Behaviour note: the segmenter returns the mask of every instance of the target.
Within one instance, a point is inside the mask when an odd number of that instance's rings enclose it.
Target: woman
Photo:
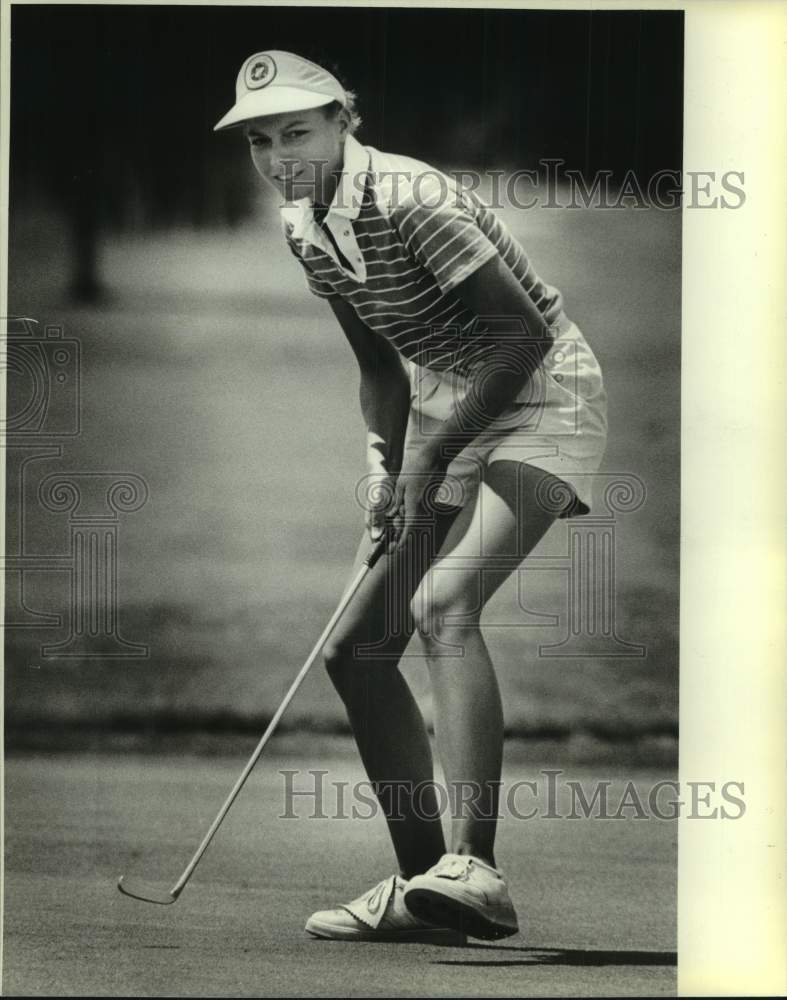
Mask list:
[[[304,268],[310,291],[327,300],[359,361],[361,410],[368,429],[367,523],[355,557],[353,576],[382,534],[387,536],[387,557],[378,561],[324,651],[327,668],[345,707],[367,772],[386,815],[399,870],[350,903],[312,915],[305,928],[318,937],[369,940],[460,940],[464,934],[496,939],[518,932],[517,916],[493,852],[503,745],[503,715],[496,675],[479,626],[483,606],[544,535],[555,519],[588,513],[592,502],[591,482],[603,455],[606,436],[606,400],[599,365],[578,328],[564,313],[561,293],[538,278],[521,246],[489,208],[443,173],[420,161],[362,146],[353,135],[358,123],[354,98],[328,70],[291,53],[270,50],[247,58],[237,78],[236,103],[215,128],[243,127],[256,171],[283,197],[282,219],[287,244]],[[451,850],[445,848],[428,731],[397,664],[414,630],[422,641],[433,690],[436,740],[451,800]]]

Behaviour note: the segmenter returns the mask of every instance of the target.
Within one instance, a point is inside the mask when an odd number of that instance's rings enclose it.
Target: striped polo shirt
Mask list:
[[[320,227],[314,219],[310,198],[301,199],[281,209],[283,229],[289,248],[303,267],[310,291],[322,298],[338,296],[347,301],[369,328],[386,337],[408,361],[435,371],[465,374],[471,370],[478,317],[468,310],[454,290],[459,283],[496,254],[505,262],[553,330],[559,332],[568,325],[560,291],[540,280],[522,247],[499,218],[472,192],[462,188],[448,175],[410,157],[384,153],[361,144],[350,134],[345,142],[343,171],[333,200]]]

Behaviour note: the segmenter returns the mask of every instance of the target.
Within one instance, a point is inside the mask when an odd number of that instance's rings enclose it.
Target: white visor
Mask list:
[[[255,118],[321,107],[336,101],[346,107],[347,99],[344,89],[336,78],[321,67],[293,54],[276,50],[254,54],[245,61],[237,77],[235,104],[214,127],[215,132]]]

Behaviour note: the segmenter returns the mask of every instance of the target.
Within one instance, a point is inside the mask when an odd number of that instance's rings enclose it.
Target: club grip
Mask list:
[[[365,563],[370,569],[373,568],[385,551],[388,539],[385,532],[365,560]]]

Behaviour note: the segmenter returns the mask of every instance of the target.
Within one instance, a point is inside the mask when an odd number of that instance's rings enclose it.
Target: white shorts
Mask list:
[[[538,370],[512,404],[451,461],[439,501],[461,507],[477,489],[485,467],[494,461],[506,459],[533,465],[559,478],[569,489],[554,489],[545,501],[555,504],[561,518],[588,514],[593,508],[593,484],[605,452],[607,432],[607,400],[599,364],[578,327],[570,321],[559,335]],[[421,447],[450,414],[453,404],[465,397],[469,379],[452,373],[436,372],[408,361],[411,387],[411,407],[405,449]]]

